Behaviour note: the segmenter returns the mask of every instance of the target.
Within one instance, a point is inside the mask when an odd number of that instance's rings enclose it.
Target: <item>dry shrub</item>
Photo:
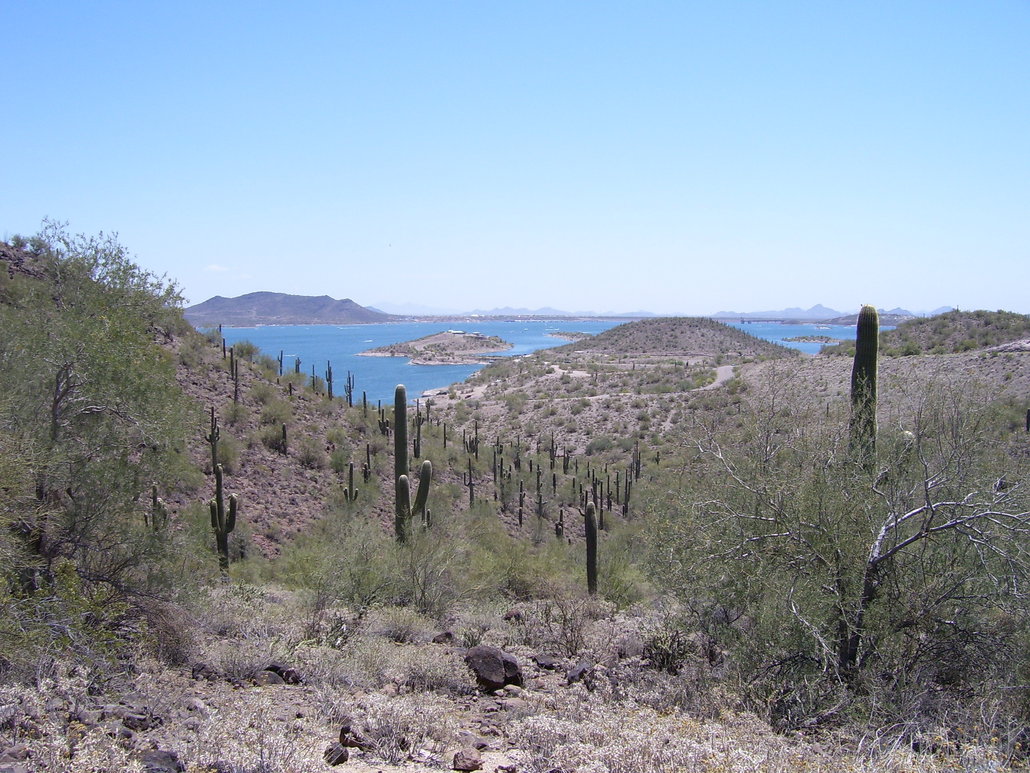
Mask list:
[[[397,648],[397,665],[400,669],[399,687],[412,692],[434,692],[454,696],[468,695],[476,692],[476,682],[459,653],[452,649],[444,649],[435,645],[424,645]]]
[[[535,647],[546,648],[573,658],[589,649],[596,652],[607,650],[614,632],[611,625],[614,609],[612,605],[602,600],[587,596],[580,591],[564,589],[553,590],[550,597],[538,600],[527,606],[520,620],[515,622],[515,639],[520,643]]]
[[[410,644],[398,645],[378,635],[358,634],[349,639],[347,646],[339,650],[324,648],[302,648],[298,653],[309,682],[316,685],[319,692],[319,702],[325,714],[331,718],[336,714],[340,688],[375,690],[392,683],[400,692],[434,692],[455,696],[467,695],[475,691],[475,684],[471,674],[456,650],[428,644]]]
[[[153,652],[160,661],[170,666],[179,666],[190,662],[195,647],[194,634],[194,624],[185,610],[175,605],[156,601],[146,601],[140,605],[147,621],[148,639],[153,648]]]
[[[373,743],[371,753],[392,764],[400,763],[415,756],[419,752],[439,756],[453,737],[456,727],[450,702],[429,694],[414,694],[391,697],[371,693],[352,704],[353,714],[363,734]]]
[[[409,607],[389,607],[377,610],[370,615],[367,630],[373,633],[387,638],[398,643],[409,643],[428,640],[434,627],[433,621]]]
[[[288,722],[281,721],[281,698],[271,691],[251,701],[241,702],[230,711],[211,713],[195,733],[186,734],[178,750],[181,758],[195,762],[190,770],[216,769],[260,773],[290,773],[324,769],[322,756],[326,745],[325,738],[320,729],[309,727],[300,720]]]

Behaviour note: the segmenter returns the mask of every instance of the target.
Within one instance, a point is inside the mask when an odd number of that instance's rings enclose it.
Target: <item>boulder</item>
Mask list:
[[[324,753],[324,759],[327,764],[331,766],[336,766],[347,762],[349,758],[349,749],[338,743],[336,743],[326,749]]]
[[[466,652],[465,661],[476,678],[481,689],[488,692],[492,692],[510,684],[522,686],[523,678],[520,667],[514,657],[493,646],[480,645],[471,648]]]
[[[303,683],[303,679],[295,668],[278,662],[271,662],[264,670],[274,673],[280,677],[284,683],[294,685]]]
[[[566,677],[566,682],[570,685],[582,681],[589,689],[593,689],[594,663],[589,660],[583,660],[567,672]]]
[[[180,761],[176,752],[167,750],[159,749],[145,752],[141,757],[143,768],[147,773],[181,773],[186,770],[185,765]]]
[[[481,756],[478,750],[474,749],[464,749],[455,753],[453,760],[452,769],[456,771],[473,771],[483,769],[483,764]]]

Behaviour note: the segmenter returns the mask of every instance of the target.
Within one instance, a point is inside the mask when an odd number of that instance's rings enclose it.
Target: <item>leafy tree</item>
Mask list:
[[[54,581],[54,567],[66,558],[74,565],[85,593],[116,595],[140,587],[142,568],[163,542],[143,526],[151,485],[171,486],[186,463],[185,438],[192,411],[176,383],[173,358],[154,341],[171,336],[182,324],[176,286],[138,267],[113,236],[70,236],[62,224],[46,222],[41,233],[26,242],[41,269],[42,278],[25,277],[9,288],[0,310],[0,390],[8,399],[0,408],[0,429],[13,441],[1,449],[7,461],[30,460],[33,501],[18,509],[18,544],[32,573],[20,577],[22,592],[37,590]]]

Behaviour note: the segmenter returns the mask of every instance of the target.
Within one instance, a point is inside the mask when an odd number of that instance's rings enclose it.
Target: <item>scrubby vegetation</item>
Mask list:
[[[441,397],[380,409],[331,391],[332,376],[309,378],[244,344],[225,352],[216,329],[203,336],[182,322],[174,286],[137,268],[113,239],[73,237],[51,224],[41,235],[4,248],[0,290],[0,572],[0,754],[45,770],[142,770],[163,749],[197,770],[285,771],[322,769],[327,746],[347,742],[353,769],[450,768],[455,751],[483,753],[486,768],[534,771],[748,770],[984,770],[1023,765],[1028,723],[1027,529],[1025,397],[1030,379],[1029,354],[975,352],[866,362],[859,382],[874,380],[874,402],[854,391],[844,357],[805,358],[711,321],[645,319],[535,355],[495,363]],[[496,690],[466,666],[466,651],[484,644],[512,655],[521,677]],[[878,413],[856,430],[851,406]]]
[[[953,354],[999,346],[1010,342],[1030,339],[1030,316],[1004,311],[963,311],[955,310],[927,318],[921,318],[905,321],[894,329],[881,333],[881,353],[888,356],[906,356],[924,354]],[[823,353],[850,356],[854,353],[853,341],[823,348]]]

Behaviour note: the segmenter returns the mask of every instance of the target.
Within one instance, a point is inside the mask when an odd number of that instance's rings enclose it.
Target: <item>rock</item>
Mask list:
[[[282,678],[284,683],[294,685],[304,683],[298,671],[294,668],[278,662],[274,662],[265,667],[265,671],[273,672]]]
[[[348,749],[339,743],[335,743],[326,749],[324,753],[324,759],[327,764],[331,766],[339,765],[348,761],[350,753]]]
[[[149,713],[144,713],[128,712],[121,719],[123,725],[127,728],[134,731],[147,731],[163,723],[162,719]]]
[[[472,671],[481,689],[490,692],[500,689],[509,684],[522,686],[523,679],[520,667],[513,656],[495,647],[483,645],[479,645],[468,650],[465,656],[465,662]]]
[[[453,645],[456,640],[455,634],[451,631],[447,630],[440,633],[433,637],[432,643],[439,644]]]
[[[540,668],[546,670],[558,670],[561,665],[559,659],[549,655],[538,653],[531,656],[531,660]]]
[[[192,678],[197,680],[216,681],[222,677],[218,670],[205,663],[199,662],[193,665],[191,669]]]
[[[339,745],[344,747],[355,748],[366,751],[374,748],[374,744],[360,729],[353,726],[353,722],[349,717],[345,717],[340,731],[339,740]]]
[[[142,754],[141,759],[144,770],[148,773],[181,773],[186,770],[185,765],[180,761],[176,752],[167,750],[159,750],[148,751]]]
[[[199,697],[190,697],[185,703],[186,710],[191,712],[206,713],[207,711],[207,706]]]
[[[590,660],[583,660],[567,672],[566,677],[566,682],[570,685],[575,683],[581,681],[588,687],[588,689],[592,687],[592,680],[594,665]]]
[[[464,749],[455,753],[453,760],[452,769],[458,771],[472,771],[482,769],[483,765],[481,756],[478,750],[472,749]]]
[[[272,686],[285,684],[285,680],[278,674],[272,671],[262,670],[255,675],[253,681],[256,686]]]

